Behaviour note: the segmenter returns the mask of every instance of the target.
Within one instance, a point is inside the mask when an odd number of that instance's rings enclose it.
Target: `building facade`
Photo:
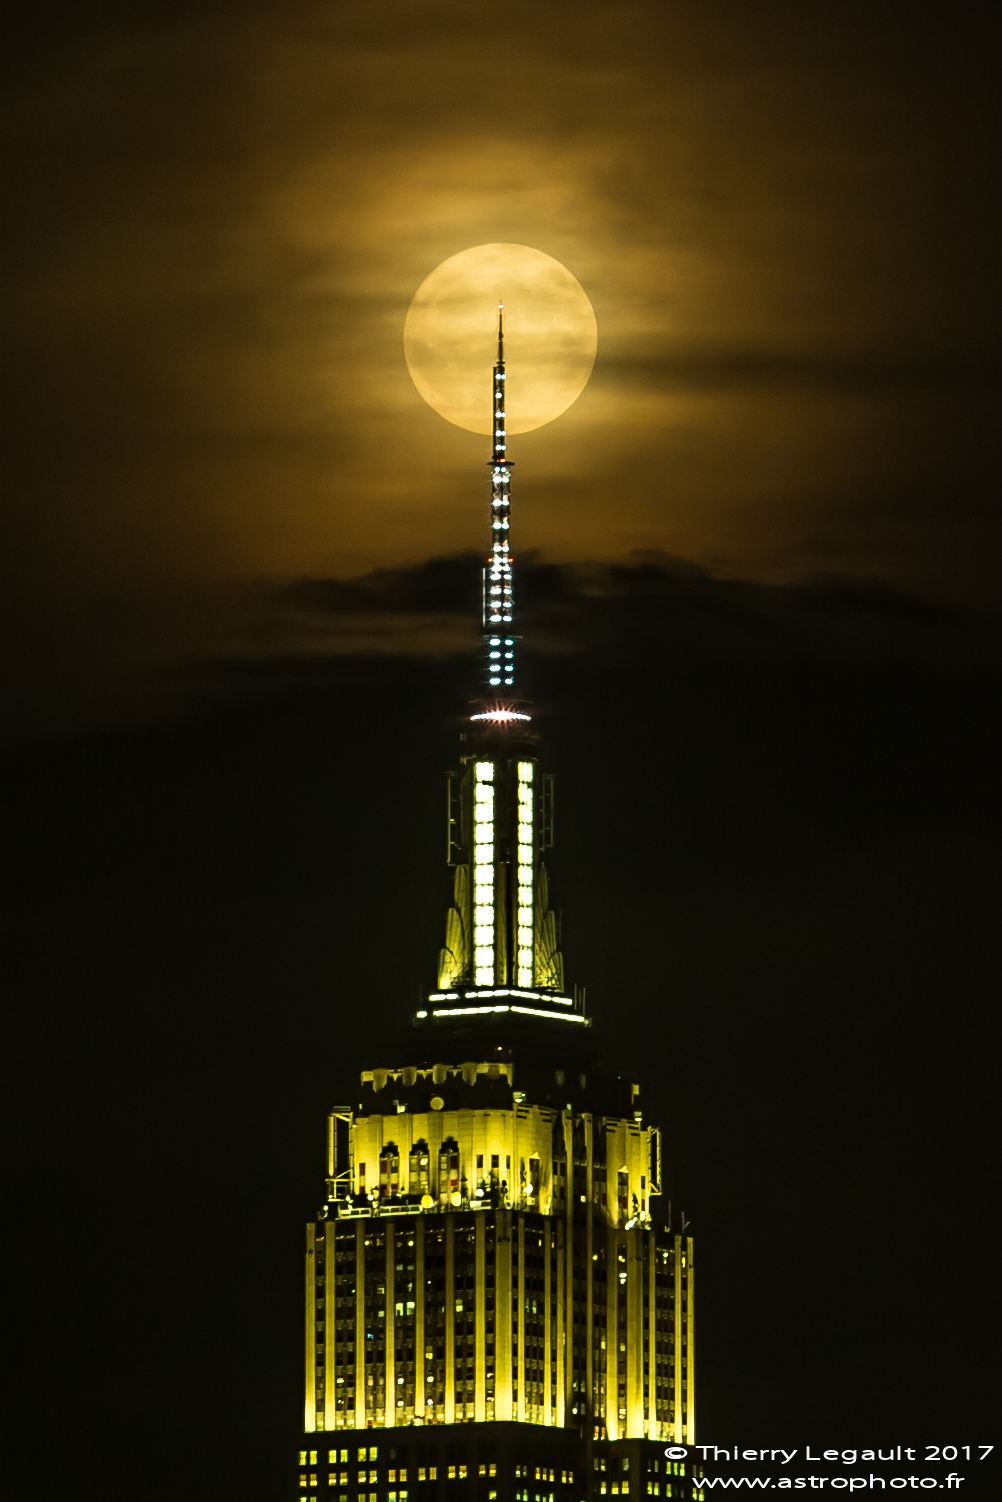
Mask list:
[[[511,467],[506,457],[504,349],[499,313],[498,356],[493,375],[494,437],[491,471],[491,546],[483,576],[484,704],[470,719],[447,799],[447,857],[454,874],[436,988],[414,1015],[411,1055],[364,1071],[353,1104],[330,1113],[325,1203],[306,1233],[305,1420],[296,1494],[305,1502],[587,1502],[601,1496],[699,1497],[699,1471],[690,1458],[695,1433],[693,1238],[663,1211],[661,1133],[644,1121],[638,1083],[606,1067],[580,991],[567,994],[544,860],[553,840],[553,782],[540,769],[530,718],[515,696],[514,586],[510,547]]]

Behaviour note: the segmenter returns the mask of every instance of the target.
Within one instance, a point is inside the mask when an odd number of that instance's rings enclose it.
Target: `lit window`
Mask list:
[[[494,979],[494,790],[494,767],[492,762],[476,762],[474,769],[474,852],[473,871],[475,907],[474,940],[474,980],[476,984],[491,984]]]
[[[447,1475],[448,1479],[456,1479],[456,1465],[449,1465]]]
[[[533,866],[534,844],[534,763],[521,761],[518,765],[518,889],[516,919],[517,944],[516,965],[517,982],[521,985],[530,985],[535,981],[533,948],[534,930],[534,871]]]

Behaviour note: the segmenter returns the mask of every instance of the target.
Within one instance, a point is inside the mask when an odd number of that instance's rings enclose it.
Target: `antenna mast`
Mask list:
[[[499,304],[497,356],[493,371],[492,392],[492,459],[488,461],[491,472],[491,545],[483,575],[483,600],[482,623],[487,687],[497,689],[512,689],[515,682],[515,640],[513,630],[513,579],[510,549],[510,464],[506,456],[506,379],[504,353],[503,304]]]

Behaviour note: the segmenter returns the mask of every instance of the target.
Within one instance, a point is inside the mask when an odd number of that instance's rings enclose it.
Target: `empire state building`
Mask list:
[[[603,1042],[586,1013],[583,990],[567,990],[545,864],[554,829],[553,779],[540,768],[538,742],[518,693],[511,529],[511,465],[507,457],[503,313],[499,311],[490,486],[490,548],[483,574],[481,705],[470,715],[449,785],[446,835],[452,882],[436,985],[413,1016],[412,1042],[404,1057],[381,1058],[363,1072],[352,1104],[329,1115],[326,1201],[306,1232],[305,1418],[296,1496],[307,1502],[585,1502],[601,1497],[700,1497],[700,1472],[690,1459],[695,1432],[693,1239],[663,1211],[662,1134],[645,1120],[638,1083],[603,1064]]]

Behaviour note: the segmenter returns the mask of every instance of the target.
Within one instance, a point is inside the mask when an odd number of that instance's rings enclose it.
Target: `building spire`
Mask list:
[[[535,738],[529,734],[529,715],[515,701],[515,637],[510,532],[510,465],[506,456],[506,388],[503,305],[498,305],[497,354],[492,383],[491,544],[483,572],[483,640],[487,701],[463,737],[462,771],[449,776],[447,858],[455,870],[453,902],[447,917],[446,942],[439,956],[439,992],[429,995],[430,1009],[418,1012],[418,1021],[515,1013],[587,1026],[582,1001],[566,996],[555,913],[551,910],[543,854],[553,844],[553,780],[544,774],[537,775]]]
[[[498,304],[498,344],[492,382],[492,459],[488,461],[491,472],[491,545],[484,570],[482,622],[486,687],[497,691],[512,690],[515,685],[515,641],[513,627],[513,579],[510,548],[510,465],[506,456],[506,376],[504,354],[503,302]]]

